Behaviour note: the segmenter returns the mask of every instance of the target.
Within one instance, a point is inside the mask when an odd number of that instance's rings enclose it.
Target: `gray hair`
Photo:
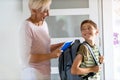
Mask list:
[[[29,8],[32,9],[41,9],[42,11],[47,10],[51,7],[50,6],[52,0],[29,0]]]

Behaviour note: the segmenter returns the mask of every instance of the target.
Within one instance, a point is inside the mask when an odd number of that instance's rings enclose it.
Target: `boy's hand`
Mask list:
[[[104,57],[102,56],[99,57],[99,62],[102,64],[104,60]]]
[[[100,67],[99,66],[96,66],[92,67],[92,72],[93,72],[97,73],[100,69]]]

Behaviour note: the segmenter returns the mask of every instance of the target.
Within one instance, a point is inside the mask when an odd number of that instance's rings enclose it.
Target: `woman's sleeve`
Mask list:
[[[23,65],[27,65],[29,61],[31,48],[32,40],[31,34],[29,28],[23,27],[22,27],[20,31],[20,51],[21,61],[23,62],[21,62]]]

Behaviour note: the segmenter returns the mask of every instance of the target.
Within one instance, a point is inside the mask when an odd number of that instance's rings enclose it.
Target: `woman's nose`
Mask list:
[[[47,10],[44,14],[45,16],[49,16],[49,12]]]

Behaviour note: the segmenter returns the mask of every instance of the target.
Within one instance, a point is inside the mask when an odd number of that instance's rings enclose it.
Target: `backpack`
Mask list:
[[[79,75],[75,75],[71,74],[71,68],[73,61],[75,58],[77,54],[76,54],[79,49],[79,48],[81,44],[85,44],[88,48],[90,51],[91,55],[93,55],[93,53],[89,45],[86,43],[85,42],[81,43],[79,39],[77,39],[70,45],[68,45],[72,42],[70,42],[66,45],[68,46],[64,48],[63,51],[60,56],[58,60],[60,60],[58,62],[58,66],[60,78],[62,80],[82,80],[91,76],[94,76],[95,74],[96,73],[92,73],[92,72],[87,75],[83,77],[82,77]],[[96,60],[94,58],[93,56],[93,58],[96,63]],[[96,64],[97,66],[97,63]]]
[[[76,56],[76,54],[81,43],[79,39],[76,39],[67,49],[62,52],[58,60],[60,61],[58,61],[59,63],[58,62],[59,73],[61,80],[81,80],[82,77],[81,77],[77,75],[72,75],[70,71],[72,70],[70,70],[74,59]]]

